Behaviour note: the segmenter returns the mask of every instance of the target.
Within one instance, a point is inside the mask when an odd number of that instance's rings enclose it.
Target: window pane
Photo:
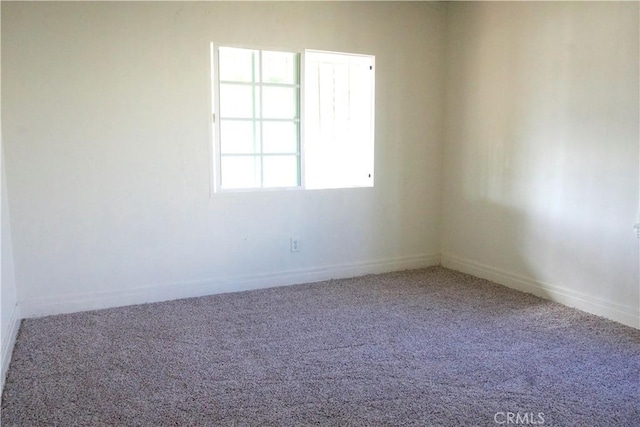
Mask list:
[[[298,54],[294,53],[282,52],[263,51],[262,56],[262,82],[271,83],[279,83],[292,84],[297,83],[297,60]]]
[[[267,153],[298,153],[298,124],[295,122],[272,122],[264,121],[262,125],[263,139],[263,150]]]
[[[299,185],[298,161],[298,157],[294,155],[289,156],[268,156],[264,157],[264,187],[293,187]]]
[[[260,157],[256,156],[221,156],[221,188],[253,188],[260,187]]]
[[[254,113],[254,107],[258,115],[259,99],[259,90],[254,90],[254,86],[227,84],[220,84],[220,103],[221,117],[226,118],[252,118]]]
[[[297,88],[279,87],[263,87],[262,91],[263,97],[263,118],[271,118],[292,119],[297,118]]]
[[[373,186],[374,152],[374,60],[372,56],[325,53],[308,51],[305,55],[305,118],[305,187],[310,188],[337,188],[366,186]]]
[[[229,48],[220,47],[219,50],[219,77],[221,81],[251,82],[254,81],[253,75],[259,75],[255,70],[257,64],[255,60],[257,51],[247,49]]]
[[[255,126],[255,138],[254,135],[254,122],[250,121],[241,121],[221,120],[220,128],[221,152],[224,154],[259,153],[259,126]]]

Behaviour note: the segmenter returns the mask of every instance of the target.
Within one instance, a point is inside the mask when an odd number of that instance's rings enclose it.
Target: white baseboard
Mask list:
[[[313,282],[331,279],[354,277],[369,274],[375,274],[401,270],[421,268],[440,264],[440,254],[426,254],[407,257],[327,266],[316,268],[213,279],[208,280],[110,291],[58,296],[54,298],[23,300],[19,302],[21,312],[24,318],[29,318],[107,308],[216,294]]]
[[[569,289],[541,282],[466,259],[449,254],[442,254],[441,261],[443,266],[455,270],[483,278],[502,285],[572,307],[576,308],[589,313],[604,317],[635,328],[640,329],[640,310],[636,307],[622,305]]]
[[[21,318],[19,306],[16,304],[11,315],[7,335],[2,336],[1,351],[1,356],[0,393],[1,393],[4,388],[5,379],[10,364],[14,346],[15,345],[20,326]]]
[[[169,284],[112,291],[59,296],[54,298],[45,298],[20,301],[12,318],[11,333],[8,337],[3,337],[2,348],[2,358],[3,379],[10,359],[5,356],[13,347],[21,316],[27,318],[163,301],[223,293],[315,282],[325,280],[351,277],[432,266],[441,263],[445,267],[489,280],[502,285],[607,318],[640,330],[640,311],[635,307],[622,305],[569,289],[541,282],[450,254],[426,254],[415,256],[328,266],[308,269],[221,278],[192,282]]]

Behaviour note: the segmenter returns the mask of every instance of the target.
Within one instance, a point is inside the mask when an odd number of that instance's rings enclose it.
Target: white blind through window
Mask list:
[[[305,175],[307,188],[336,188],[373,186],[374,150],[374,56],[305,51]]]

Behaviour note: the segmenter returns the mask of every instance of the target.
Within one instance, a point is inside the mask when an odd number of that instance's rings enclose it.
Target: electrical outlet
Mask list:
[[[637,238],[640,239],[640,223],[635,223],[634,226],[634,230],[635,228]]]
[[[291,237],[290,242],[291,253],[300,251],[299,237]]]

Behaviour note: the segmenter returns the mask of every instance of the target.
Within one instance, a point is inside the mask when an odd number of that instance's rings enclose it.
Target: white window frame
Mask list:
[[[304,85],[303,81],[304,71],[304,51],[288,49],[250,46],[233,44],[211,43],[211,55],[212,113],[212,126],[213,145],[214,154],[209,156],[212,161],[211,193],[227,193],[300,190],[305,188],[304,153]],[[219,57],[219,47],[256,50],[261,52],[266,51],[294,53],[299,55],[298,84],[294,85],[283,84],[287,87],[298,87],[298,116],[297,120],[298,126],[298,179],[299,185],[294,186],[274,187],[224,188],[221,184],[222,178],[221,158],[222,160],[220,129],[221,125],[220,114],[220,100]],[[260,85],[273,86],[280,86],[277,84],[265,84],[261,82]],[[266,153],[261,153],[260,158],[264,157]],[[266,154],[268,156],[276,154]]]
[[[311,52],[368,57],[372,59],[374,74],[375,72],[375,56],[367,54],[358,54],[310,49],[289,49],[211,42],[210,47],[211,73],[211,89],[209,93],[211,97],[211,138],[209,146],[213,151],[209,156],[211,166],[210,195],[222,193],[233,193],[306,190],[305,165],[307,160],[305,154],[305,65],[305,52]],[[298,142],[298,163],[299,185],[286,187],[223,188],[221,184],[222,173],[221,166],[220,110],[219,56],[218,51],[219,47],[224,47],[267,51],[295,53],[299,55],[298,96],[299,103],[298,108],[298,129],[299,133]],[[373,75],[371,91],[372,97],[371,107],[372,127],[370,131],[373,151],[373,159],[375,163],[375,75]],[[319,188],[325,190],[359,188],[374,188],[374,174],[370,185],[355,185],[335,187]]]

